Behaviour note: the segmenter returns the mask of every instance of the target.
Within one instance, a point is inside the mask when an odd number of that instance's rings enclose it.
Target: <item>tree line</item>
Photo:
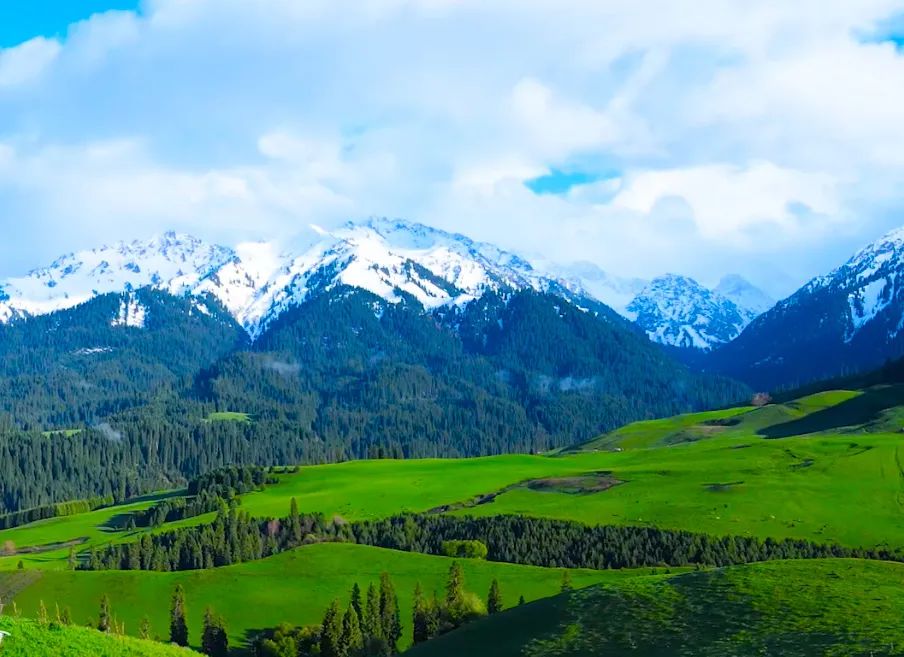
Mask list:
[[[384,519],[347,523],[326,519],[320,514],[301,515],[293,497],[288,518],[257,520],[235,507],[221,508],[212,524],[143,536],[136,542],[109,545],[97,552],[93,547],[82,569],[172,570],[203,569],[258,559],[311,542],[340,541],[436,555],[481,558],[502,562],[550,567],[604,569],[694,565],[724,566],[783,559],[856,558],[904,561],[904,554],[883,548],[869,549],[851,548],[799,539],[763,539],[745,536],[716,536],[680,530],[624,526],[590,526],[570,521],[505,515],[478,518],[427,514],[406,514]]]

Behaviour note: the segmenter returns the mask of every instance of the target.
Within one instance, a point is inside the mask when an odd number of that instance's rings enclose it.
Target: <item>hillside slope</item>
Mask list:
[[[142,640],[124,636],[107,635],[90,628],[60,625],[54,622],[44,625],[32,620],[18,619],[0,615],[0,631],[9,633],[0,647],[0,653],[6,657],[196,657],[201,654],[187,649],[148,640]]]
[[[793,388],[816,380],[869,370],[904,353],[904,260],[904,229],[898,229],[860,250],[841,266],[826,275],[813,279],[794,294],[752,322],[737,339],[712,353],[706,368],[739,378],[757,389]]]
[[[904,654],[904,630],[899,620],[904,609],[904,565],[826,559],[819,562],[772,562],[676,576],[633,580],[613,586],[592,587],[523,606],[483,620],[412,649],[407,654],[413,657],[544,657],[551,654],[563,657],[708,657],[772,655],[787,657],[854,657]]]

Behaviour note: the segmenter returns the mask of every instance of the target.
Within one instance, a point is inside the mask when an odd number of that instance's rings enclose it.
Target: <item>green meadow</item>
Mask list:
[[[9,633],[0,647],[0,654],[6,657],[197,657],[199,653],[169,645],[122,636],[106,635],[89,628],[60,625],[52,620],[53,614],[51,610],[51,622],[45,625],[34,620],[18,619],[0,615],[0,631]]]
[[[728,655],[780,655],[784,657],[853,657],[904,654],[904,565],[850,560],[770,562],[668,577],[649,577],[598,586],[532,603],[499,615],[488,617],[410,651],[411,657],[543,657],[554,654],[563,657],[599,657],[628,654],[640,657],[724,657]]]
[[[185,587],[192,645],[198,642],[204,610],[209,605],[225,617],[232,644],[240,645],[251,631],[287,622],[300,625],[319,623],[328,604],[338,597],[346,606],[352,585],[357,581],[365,591],[369,582],[377,582],[382,572],[390,572],[399,595],[406,632],[403,643],[410,643],[411,600],[415,586],[419,581],[427,592],[435,590],[442,596],[451,559],[348,544],[317,544],[300,548],[270,558],[217,569],[168,573],[124,571],[83,572],[50,571],[15,597],[23,616],[36,616],[41,600],[50,608],[57,604],[70,607],[74,622],[81,624],[96,618],[101,595],[109,595],[114,616],[125,623],[127,633],[136,631],[144,614],[150,617],[152,633],[167,636],[170,595],[178,582]],[[493,578],[499,579],[506,602],[513,606],[521,595],[531,601],[558,593],[563,573],[559,570],[473,560],[463,560],[467,589],[485,599]],[[649,568],[641,571],[569,571],[574,585],[580,587],[606,581],[611,582],[649,574]],[[0,591],[5,576],[0,572]]]
[[[279,482],[241,497],[241,508],[258,518],[286,516],[293,497],[303,513],[318,512],[350,521],[381,518],[404,512],[440,512],[473,515],[515,514],[573,520],[589,524],[641,525],[725,535],[807,539],[852,547],[904,547],[904,437],[897,423],[904,415],[895,402],[903,391],[888,386],[860,391],[831,391],[761,407],[742,407],[635,423],[555,455],[510,455],[458,460],[379,460],[304,467],[278,474]],[[152,529],[125,530],[130,514],[183,491],[166,492],[90,513],[50,519],[0,532],[0,544],[26,552],[0,558],[0,595],[15,595],[16,606],[28,617],[36,614],[40,604],[68,606],[79,624],[95,616],[101,595],[107,593],[127,632],[136,632],[142,615],[149,614],[154,633],[165,636],[169,596],[178,582],[186,588],[193,642],[196,646],[204,607],[210,605],[225,617],[233,645],[244,645],[250,633],[282,623],[316,624],[332,598],[346,598],[354,581],[365,587],[385,570],[391,574],[399,591],[405,621],[410,619],[411,595],[416,582],[441,592],[450,561],[444,558],[345,544],[311,545],[262,560],[217,569],[169,573],[67,571],[70,541],[81,551],[108,543],[137,540],[143,533],[210,521],[210,514]],[[897,641],[897,633],[879,627],[902,597],[893,590],[886,604],[883,578],[900,588],[904,567],[893,564],[827,561],[759,564],[711,572],[651,576],[650,571],[573,571],[574,586],[600,585],[606,608],[653,615],[660,636],[672,637],[676,651],[658,654],[652,646],[638,655],[685,655],[678,620],[721,592],[739,601],[737,628],[718,612],[712,621],[713,651],[698,654],[767,654],[782,642],[822,634],[830,622],[843,624],[857,608],[875,612],[869,623],[860,623],[869,646],[879,638]],[[498,577],[509,606],[523,594],[528,601],[552,597],[559,589],[561,570],[466,560],[467,588],[485,598],[491,580]],[[454,636],[500,631],[493,623],[526,626],[528,635],[556,654],[573,654],[542,642],[561,639],[557,624],[578,613],[561,598],[550,598],[476,624],[436,643],[437,655],[454,654]],[[742,652],[731,652],[719,638],[747,623],[756,628]],[[784,626],[784,639],[769,635],[766,621],[782,610],[789,612],[773,619],[786,624],[810,618],[815,625]],[[765,608],[771,599],[782,601],[776,610]],[[578,616],[573,622],[584,628],[593,625]],[[821,597],[832,604],[817,610]]]

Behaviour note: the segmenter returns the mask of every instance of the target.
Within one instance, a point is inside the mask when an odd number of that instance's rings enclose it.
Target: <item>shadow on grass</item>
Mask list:
[[[861,395],[799,419],[761,429],[758,434],[767,438],[783,438],[812,433],[828,431],[845,427],[866,424],[878,420],[883,411],[904,404],[904,384],[870,388]]]

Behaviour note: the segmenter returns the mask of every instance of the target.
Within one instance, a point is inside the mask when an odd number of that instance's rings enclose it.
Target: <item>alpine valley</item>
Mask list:
[[[413,655],[490,654],[512,656],[662,655],[661,645],[681,655],[877,655],[904,640],[894,623],[901,606],[900,468],[903,360],[867,372],[899,352],[902,308],[896,283],[904,252],[904,233],[892,233],[777,304],[739,276],[726,276],[713,290],[673,273],[647,281],[618,277],[587,263],[565,265],[527,259],[488,244],[409,222],[374,219],[328,231],[316,227],[292,242],[218,246],[176,233],[62,256],[48,267],[3,282],[0,357],[0,598],[16,605],[0,621],[11,654],[50,656],[73,644],[89,654],[169,654],[165,646],[145,642],[169,622],[169,641],[219,656],[391,655],[413,644]],[[134,634],[134,641],[71,627],[74,617],[108,634]],[[855,622],[848,609],[869,602],[870,621]],[[779,585],[787,592],[780,612],[770,604]],[[809,382],[809,390],[753,394]],[[206,614],[185,615],[186,604],[207,606]],[[445,586],[446,598],[424,593]]]

